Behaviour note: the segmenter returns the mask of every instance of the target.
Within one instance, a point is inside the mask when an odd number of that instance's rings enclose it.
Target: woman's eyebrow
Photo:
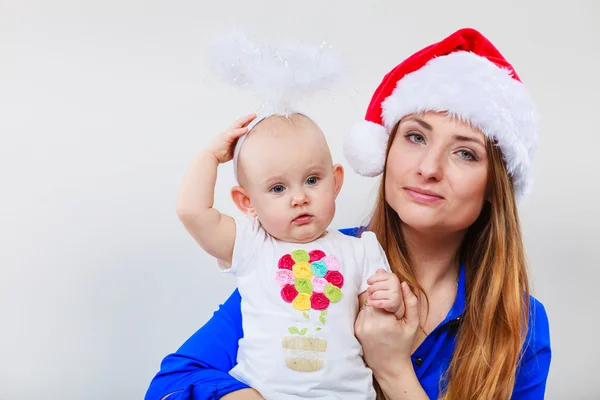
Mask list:
[[[420,119],[415,117],[410,117],[406,119],[401,122],[415,121],[425,129],[430,131],[434,129],[433,128],[431,125]]]
[[[485,147],[485,144],[480,141],[479,139],[467,136],[455,134],[454,137],[453,135],[454,140],[465,142],[470,142],[478,144],[484,147]]]

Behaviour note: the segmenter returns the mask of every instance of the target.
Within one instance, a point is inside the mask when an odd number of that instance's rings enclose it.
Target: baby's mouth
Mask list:
[[[311,214],[303,213],[305,214],[301,214],[295,218],[292,222],[296,224],[303,225],[309,223],[313,220],[313,216]]]

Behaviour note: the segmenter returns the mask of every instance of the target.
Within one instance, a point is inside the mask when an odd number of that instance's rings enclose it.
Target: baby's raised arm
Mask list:
[[[187,230],[195,240],[203,249],[221,262],[227,264],[231,263],[235,237],[235,224],[233,218],[220,212],[213,207],[214,201],[214,192],[219,164],[227,162],[233,158],[234,144],[238,138],[248,131],[247,125],[256,117],[252,114],[240,119],[233,124],[231,128],[218,136],[204,149],[198,154],[192,163],[180,187],[177,204],[177,215]]]

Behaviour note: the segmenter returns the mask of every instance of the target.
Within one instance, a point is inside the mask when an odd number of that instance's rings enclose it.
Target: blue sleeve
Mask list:
[[[199,400],[218,399],[231,392],[249,387],[230,376],[228,372],[236,363],[239,339],[243,337],[241,309],[241,298],[237,289],[232,294],[207,323],[186,341],[175,353],[167,355],[161,363],[160,370],[152,380],[145,396],[145,400],[158,400],[169,394],[167,400]]]
[[[525,344],[525,349],[521,363],[517,371],[515,386],[511,400],[543,400],[545,396],[546,383],[550,367],[551,359],[550,332],[548,318],[544,306],[536,298],[531,297],[531,313],[530,324]]]
[[[365,227],[354,227],[350,228],[345,228],[339,229],[339,232],[346,235],[351,236],[357,237]]]

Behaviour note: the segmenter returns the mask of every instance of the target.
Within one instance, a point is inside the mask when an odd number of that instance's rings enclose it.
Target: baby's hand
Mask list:
[[[207,148],[208,151],[213,154],[219,163],[225,163],[229,161],[233,158],[234,149],[233,145],[238,138],[245,134],[248,130],[247,126],[256,116],[254,113],[238,119],[231,127],[224,132],[220,134],[211,142]]]
[[[403,301],[401,287],[399,278],[394,273],[379,269],[376,273],[366,281],[370,285],[367,290],[368,294],[368,302],[372,307],[383,309],[394,314],[399,321],[404,315],[405,309]]]

